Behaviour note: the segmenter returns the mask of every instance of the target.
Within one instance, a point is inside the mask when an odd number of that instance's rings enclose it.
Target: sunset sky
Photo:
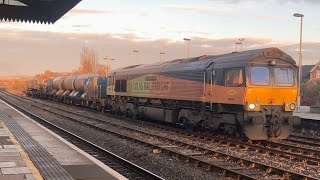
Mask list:
[[[298,54],[299,30],[300,22],[298,18],[294,18],[293,14],[297,12],[305,15],[303,27],[304,50],[303,55],[304,64],[314,64],[320,60],[320,0],[205,0],[163,0],[159,1],[141,0],[137,1],[127,0],[110,1],[94,0],[83,0],[82,2],[53,25],[44,25],[7,22],[0,22],[0,47],[1,51],[0,66],[0,76],[15,75],[31,75],[42,72],[47,69],[55,71],[70,71],[78,67],[81,48],[85,46],[97,50],[102,63],[104,55],[116,59],[112,64],[112,68],[130,65],[136,63],[135,54],[131,51],[135,49],[140,51],[140,63],[150,63],[159,61],[159,52],[165,52],[164,59],[168,60],[186,57],[187,53],[187,44],[181,39],[192,38],[191,56],[196,56],[207,54],[229,53],[235,50],[235,41],[240,38],[244,38],[244,50],[273,46],[278,47],[291,55],[297,60]]]

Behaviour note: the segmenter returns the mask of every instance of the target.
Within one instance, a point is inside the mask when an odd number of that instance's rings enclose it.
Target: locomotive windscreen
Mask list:
[[[294,80],[293,69],[291,68],[275,68],[275,81],[276,85],[283,86],[293,86],[294,84]]]
[[[250,83],[253,85],[269,85],[270,83],[270,78],[269,69],[268,67],[258,66],[254,66],[250,68]]]

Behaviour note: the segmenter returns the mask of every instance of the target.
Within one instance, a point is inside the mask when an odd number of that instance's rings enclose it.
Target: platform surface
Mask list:
[[[300,118],[314,120],[320,120],[320,114],[314,113],[298,113],[294,112],[293,115],[295,116],[299,116]]]
[[[1,120],[0,121],[0,180],[34,180],[36,176],[38,180],[42,178],[41,177],[39,173],[38,173],[30,160],[24,157],[24,153],[19,144],[15,143],[14,144],[15,140],[10,133],[7,128]]]
[[[26,117],[4,103],[0,101],[0,112],[6,114],[20,126],[44,149],[54,158],[73,179],[80,179],[101,180],[125,179],[125,178],[105,165],[102,164],[91,156],[69,144],[50,131],[46,129],[37,123]],[[0,175],[8,174],[16,176],[17,179],[32,179],[35,175],[26,167],[24,162],[19,157],[19,153],[13,147],[13,143],[9,141],[5,133],[4,128],[0,127],[0,166],[1,170]],[[7,127],[4,121],[2,116],[0,119],[0,126],[2,124],[6,126],[9,133],[14,131]],[[38,166],[34,163],[41,176],[43,173]],[[30,154],[29,156],[32,162],[34,155]],[[12,166],[11,169],[1,166]],[[7,180],[5,179],[0,176],[0,180]]]

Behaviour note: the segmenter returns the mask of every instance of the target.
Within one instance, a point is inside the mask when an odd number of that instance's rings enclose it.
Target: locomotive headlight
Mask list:
[[[290,104],[289,106],[291,110],[295,110],[296,106],[294,103]]]
[[[250,110],[254,110],[255,106],[255,104],[251,103],[250,103],[248,107],[249,107]]]

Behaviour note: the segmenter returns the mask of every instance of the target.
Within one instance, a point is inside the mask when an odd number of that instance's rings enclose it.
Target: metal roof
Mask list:
[[[82,0],[0,0],[0,20],[11,21],[25,22],[42,23],[55,23],[59,19]]]
[[[244,67],[249,65],[249,63],[265,63],[272,59],[276,59],[286,64],[297,65],[293,58],[284,52],[277,48],[269,48],[250,50],[240,52],[217,55],[202,56],[198,57],[182,59],[178,59],[162,63],[144,64],[136,66],[132,66],[118,69],[114,70],[109,73],[110,76],[117,75],[117,76],[122,75],[127,76],[127,74],[133,74],[162,73],[168,73],[173,72],[184,71],[187,73],[183,76],[187,76],[192,71],[197,71],[202,73],[212,61],[215,65],[215,68],[223,68]],[[190,75],[194,76],[194,72]]]

